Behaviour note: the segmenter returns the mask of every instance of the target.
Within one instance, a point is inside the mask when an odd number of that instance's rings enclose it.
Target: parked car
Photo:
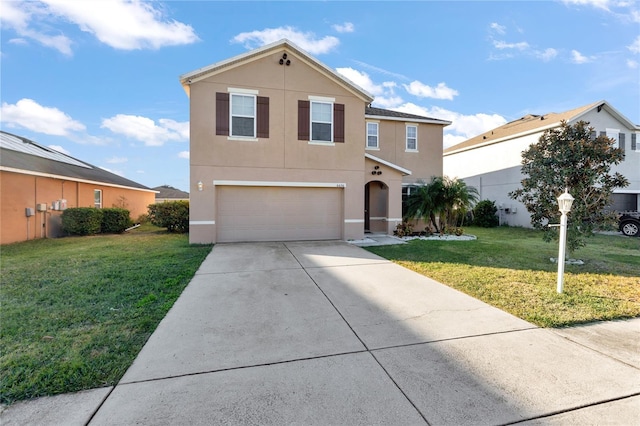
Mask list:
[[[640,212],[636,211],[626,211],[620,212],[619,223],[619,229],[623,234],[627,236],[631,236],[640,237]]]

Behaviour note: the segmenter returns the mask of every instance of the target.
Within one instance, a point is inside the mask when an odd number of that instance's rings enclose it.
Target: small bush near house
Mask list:
[[[61,216],[62,222],[62,228],[64,232],[70,235],[93,235],[101,232],[101,229],[103,210],[90,207],[79,207],[77,208],[69,208],[64,211]]]
[[[103,211],[101,226],[101,233],[122,233],[133,224],[132,223],[129,210],[121,208],[105,208],[101,210]]]
[[[473,224],[476,226],[487,228],[495,227],[499,225],[499,219],[496,215],[497,209],[494,202],[490,200],[482,200],[474,207],[473,211],[474,219]]]
[[[148,205],[149,219],[153,225],[165,228],[170,232],[184,233],[188,232],[189,226],[189,201],[174,201],[168,202]]]

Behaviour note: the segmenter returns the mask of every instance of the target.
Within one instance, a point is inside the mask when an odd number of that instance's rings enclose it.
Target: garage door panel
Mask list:
[[[342,189],[336,188],[254,187],[217,187],[217,241],[222,242],[247,241],[274,241],[297,240],[340,239],[342,232]]]

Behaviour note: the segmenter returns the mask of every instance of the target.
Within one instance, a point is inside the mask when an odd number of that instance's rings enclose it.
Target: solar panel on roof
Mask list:
[[[52,149],[44,147],[24,139],[2,132],[0,134],[0,147],[11,150],[37,156],[59,162],[91,169],[93,167]]]

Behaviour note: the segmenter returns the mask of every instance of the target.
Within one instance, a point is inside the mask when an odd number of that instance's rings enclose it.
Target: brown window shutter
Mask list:
[[[229,136],[229,94],[222,92],[216,92],[216,135],[220,135]]]
[[[310,101],[298,100],[298,140],[310,141]]]
[[[344,143],[345,131],[345,113],[344,115],[345,108],[345,104],[334,104],[334,142],[338,143]]]
[[[263,97],[257,96],[257,138],[269,138],[269,97]]]

